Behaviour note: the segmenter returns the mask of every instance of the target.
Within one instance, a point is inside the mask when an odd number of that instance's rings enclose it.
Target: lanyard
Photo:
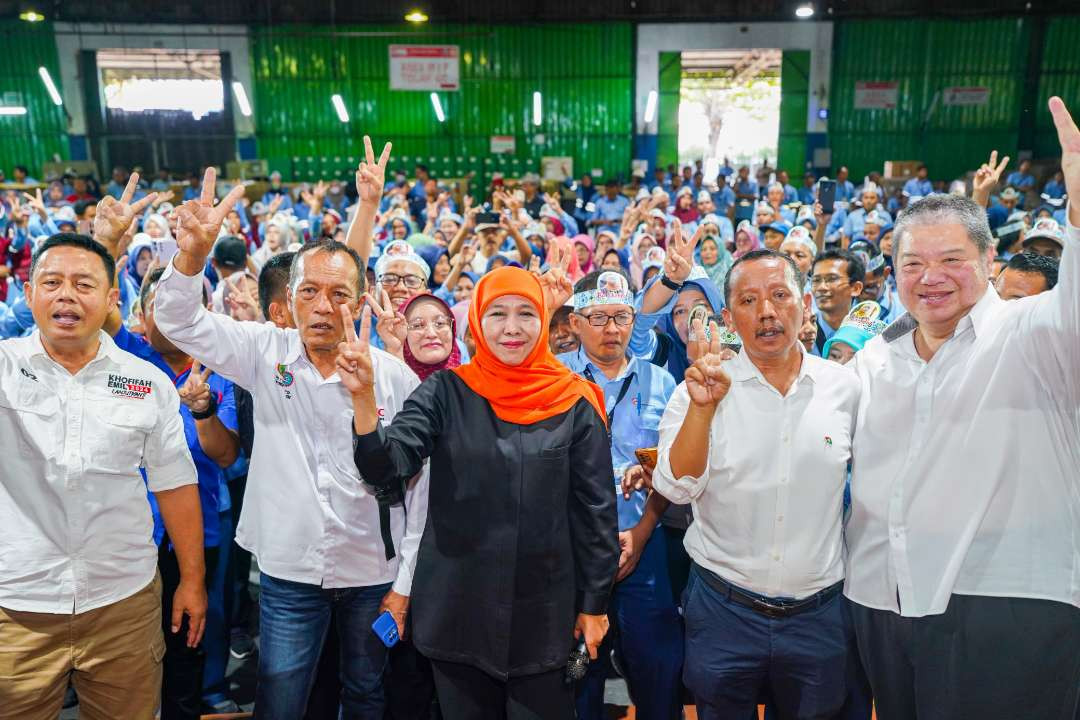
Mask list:
[[[633,372],[625,377],[615,402],[611,409],[607,413],[608,428],[610,433],[613,426],[614,414],[617,407],[628,391],[633,379]],[[594,376],[590,369],[586,367],[582,372],[588,381],[596,383]]]

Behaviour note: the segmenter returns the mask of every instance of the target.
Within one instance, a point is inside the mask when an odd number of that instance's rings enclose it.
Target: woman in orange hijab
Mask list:
[[[573,688],[564,681],[567,658],[579,637],[593,656],[607,629],[606,608],[618,562],[617,523],[603,396],[599,388],[569,372],[549,351],[544,285],[528,271],[507,266],[485,275],[475,287],[468,321],[477,349],[470,364],[433,374],[416,389],[388,427],[378,422],[366,328],[371,319],[366,311],[358,339],[348,337],[338,371],[354,400],[355,460],[365,482],[379,488],[399,488],[431,461],[428,511],[409,597],[391,592],[384,603],[401,622],[401,610],[408,609],[410,624],[401,628],[431,661],[443,716],[448,720],[484,718],[573,718]]]

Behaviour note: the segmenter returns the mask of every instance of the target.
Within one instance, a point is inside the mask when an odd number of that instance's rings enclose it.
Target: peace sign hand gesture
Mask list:
[[[564,304],[573,295],[573,284],[567,274],[571,258],[571,254],[574,250],[556,246],[553,251],[551,260],[548,264],[548,271],[538,277],[542,287],[546,310],[549,315]]]
[[[699,320],[695,319],[695,330],[697,337],[697,358],[691,367],[687,369],[684,378],[691,402],[698,407],[712,411],[723,399],[731,387],[731,379],[722,366],[723,361],[732,355],[731,351],[725,352],[722,346],[719,326],[714,322],[710,322],[711,339],[706,339]]]
[[[339,377],[346,388],[353,397],[369,393],[374,389],[374,373],[369,341],[371,325],[372,309],[370,305],[366,305],[362,311],[359,337],[354,326],[354,319],[347,302],[339,305],[345,333],[345,340],[338,345],[339,354],[336,361]]]
[[[235,185],[221,202],[215,205],[216,170],[211,165],[205,171],[200,198],[186,201],[176,209],[178,219],[176,231],[176,240],[181,252],[180,262],[174,261],[180,271],[189,276],[201,271],[226,217],[245,191],[244,186],[240,184]]]
[[[1002,173],[1010,160],[1009,156],[1005,156],[999,164],[997,160],[998,155],[997,150],[993,150],[990,155],[988,162],[983,164],[975,173],[973,181],[973,186],[975,191],[985,191],[989,194],[999,181]]]
[[[93,226],[93,238],[107,247],[110,253],[116,256],[119,242],[138,216],[157,196],[156,192],[150,193],[136,202],[131,202],[137,188],[139,177],[138,173],[131,173],[126,186],[119,200],[107,194],[98,204]]]
[[[48,220],[48,214],[44,202],[41,189],[37,188],[34,195],[23,191],[23,195],[29,205],[41,218],[44,222]]]
[[[356,187],[360,203],[377,204],[381,201],[385,179],[385,172],[392,146],[389,142],[385,143],[384,147],[377,162],[376,162],[370,137],[364,135],[365,159],[360,162],[355,176]]]
[[[1061,99],[1056,96],[1049,99],[1049,106],[1057,131],[1062,153],[1061,165],[1065,180],[1069,211],[1068,220],[1071,225],[1080,227],[1080,131]]]
[[[205,412],[210,406],[210,396],[211,390],[207,380],[212,371],[208,368],[203,369],[198,361],[194,361],[185,383],[178,389],[181,402],[192,412],[197,413]]]
[[[365,293],[366,302],[376,317],[376,331],[385,346],[387,352],[399,357],[403,357],[403,347],[407,333],[407,323],[404,315],[395,311],[390,297],[386,290],[380,288],[378,301],[373,293]]]

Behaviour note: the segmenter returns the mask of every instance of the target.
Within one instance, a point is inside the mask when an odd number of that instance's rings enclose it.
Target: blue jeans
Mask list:
[[[264,573],[261,577],[260,610],[260,650],[255,708],[258,720],[295,720],[303,716],[332,613],[337,623],[341,648],[340,663],[342,687],[342,720],[381,720],[385,708],[382,680],[388,651],[371,629],[383,597],[391,587],[390,583],[374,586],[332,589],[274,578]]]
[[[677,720],[681,717],[680,678],[683,661],[683,649],[681,621],[672,596],[668,569],[667,540],[663,528],[658,526],[650,538],[633,573],[615,585],[608,612],[611,629],[599,651],[597,661],[589,663],[586,675],[576,688],[576,706],[578,720],[601,720],[607,716],[604,707],[604,685],[610,663],[610,651],[613,643],[625,674],[631,698],[639,717],[655,720]]]
[[[857,650],[849,611],[841,594],[836,595],[819,606],[786,618],[770,618],[734,601],[717,591],[702,578],[702,570],[694,564],[685,596],[684,613],[686,627],[684,681],[695,696],[699,719],[753,718],[761,692],[766,689],[780,717],[802,720],[832,718],[840,712],[848,695],[849,664]]]

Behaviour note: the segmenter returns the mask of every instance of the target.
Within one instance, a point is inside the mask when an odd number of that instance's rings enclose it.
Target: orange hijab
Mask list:
[[[475,286],[469,311],[469,326],[476,345],[476,352],[469,363],[453,369],[471,390],[488,400],[497,417],[506,422],[527,425],[567,412],[582,396],[588,400],[606,424],[604,393],[598,386],[577,376],[559,362],[551,352],[548,343],[548,314],[545,310],[542,287],[534,275],[520,268],[501,267],[485,275]],[[480,320],[492,301],[507,294],[525,296],[541,313],[541,333],[533,350],[520,366],[512,366],[502,363],[486,344]]]

